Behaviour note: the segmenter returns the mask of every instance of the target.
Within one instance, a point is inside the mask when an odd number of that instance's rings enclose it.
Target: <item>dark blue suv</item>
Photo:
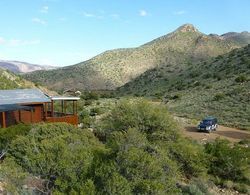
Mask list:
[[[197,129],[201,131],[205,131],[211,133],[209,132],[215,131],[218,126],[217,122],[217,118],[213,117],[208,117],[204,119],[203,119],[198,126]]]

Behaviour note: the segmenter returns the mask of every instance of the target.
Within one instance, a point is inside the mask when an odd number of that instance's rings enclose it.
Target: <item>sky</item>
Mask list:
[[[186,23],[191,23],[202,32],[207,34],[212,33],[221,34],[232,31],[237,32],[250,31],[250,0],[0,0],[0,60],[15,60],[38,64],[61,66],[72,65],[89,59],[107,50],[118,48],[136,47],[172,31]]]

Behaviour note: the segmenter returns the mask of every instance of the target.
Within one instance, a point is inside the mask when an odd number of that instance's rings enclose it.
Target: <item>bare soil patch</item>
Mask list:
[[[176,119],[181,126],[182,127],[181,130],[184,136],[189,137],[200,142],[206,142],[214,140],[217,138],[227,139],[232,142],[238,142],[244,139],[250,139],[250,132],[245,130],[241,130],[233,128],[222,126],[220,124],[216,131],[211,132],[213,133],[199,132],[197,129],[195,125],[191,124],[190,120],[177,117],[176,118]]]

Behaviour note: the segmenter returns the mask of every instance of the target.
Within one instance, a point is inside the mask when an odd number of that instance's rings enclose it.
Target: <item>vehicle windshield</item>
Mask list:
[[[203,123],[205,125],[211,125],[212,123],[212,121],[210,120],[203,120],[202,124]]]

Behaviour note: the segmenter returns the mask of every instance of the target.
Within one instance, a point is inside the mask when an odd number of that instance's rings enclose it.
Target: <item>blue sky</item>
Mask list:
[[[250,0],[0,0],[0,59],[9,60],[16,60],[42,64],[47,64],[59,66],[71,65],[88,59],[106,50],[117,48],[130,47],[135,47],[145,43],[153,39],[168,33],[185,23],[193,23],[201,32],[222,34],[226,32],[233,31],[239,32],[244,31],[250,31]]]

